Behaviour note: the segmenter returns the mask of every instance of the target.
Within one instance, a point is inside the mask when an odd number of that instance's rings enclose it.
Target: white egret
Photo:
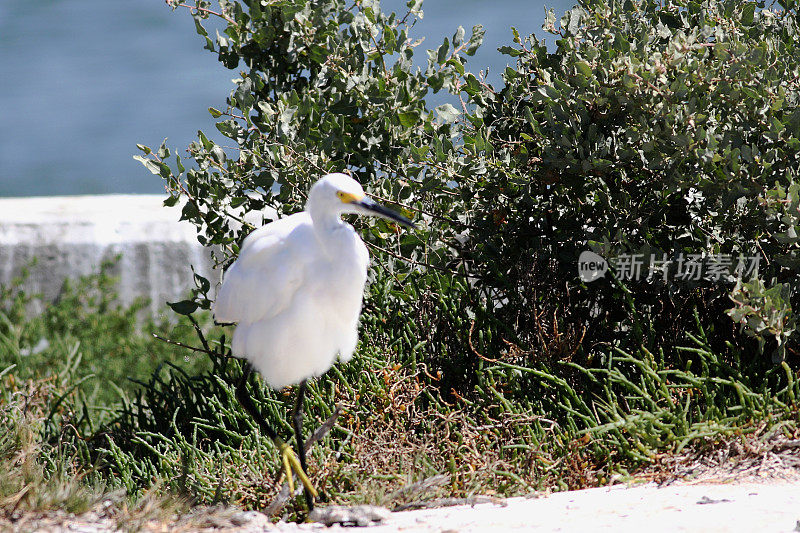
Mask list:
[[[231,343],[232,354],[248,362],[237,390],[237,398],[279,448],[288,482],[292,488],[292,469],[304,484],[306,497],[310,510],[317,494],[306,475],[306,459],[302,436],[302,404],[307,380],[325,373],[338,357],[343,363],[352,357],[357,341],[357,329],[369,259],[367,248],[352,226],[341,220],[341,214],[350,213],[381,216],[413,228],[411,221],[368,198],[359,184],[349,176],[337,173],[324,176],[311,187],[305,211],[275,221],[251,233],[243,242],[238,257],[225,274],[214,307],[217,322],[238,322]],[[250,398],[245,386],[254,367],[275,390],[296,383],[299,387],[292,417],[299,458],[266,422]]]

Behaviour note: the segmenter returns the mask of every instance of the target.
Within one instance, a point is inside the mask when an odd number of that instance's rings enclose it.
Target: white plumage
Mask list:
[[[356,181],[343,174],[329,174],[318,181],[311,189],[305,211],[273,222],[251,233],[244,241],[238,258],[226,273],[215,303],[214,313],[218,322],[238,322],[232,341],[232,355],[247,359],[271,387],[278,389],[323,374],[338,358],[344,362],[351,358],[357,344],[357,329],[369,259],[367,248],[351,226],[340,219],[342,213],[358,213],[380,215],[413,227],[410,221],[370,200]]]

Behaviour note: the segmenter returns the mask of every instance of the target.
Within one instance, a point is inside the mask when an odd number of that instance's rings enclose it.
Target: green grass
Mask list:
[[[58,449],[43,445],[41,437],[48,399],[58,393],[53,382],[27,383],[25,387],[18,388],[9,383],[10,377],[8,371],[4,377],[2,393],[0,397],[0,423],[4,429],[0,436],[0,463],[3,471],[0,477],[0,500],[3,508],[23,511],[61,509],[74,513],[86,512],[98,499],[101,491],[81,481],[82,477],[73,463],[63,456]]]
[[[699,319],[682,343],[683,365],[678,369],[644,348],[610,350],[606,359],[589,368],[566,359],[531,365],[518,350],[474,357],[475,383],[468,391],[443,388],[443,375],[431,372],[413,348],[421,341],[411,336],[402,344],[379,332],[383,321],[366,318],[361,346],[351,363],[337,366],[311,385],[305,407],[307,436],[339,406],[344,409],[332,431],[310,451],[310,473],[326,501],[341,503],[376,503],[392,507],[442,496],[516,495],[544,489],[561,490],[601,485],[621,476],[629,479],[669,457],[763,430],[765,425],[795,433],[800,385],[790,365],[771,366],[753,363],[734,345],[722,355],[711,349]],[[142,303],[126,308],[113,303],[113,281],[104,273],[81,280],[41,316],[26,318],[24,311],[32,299],[11,286],[0,293],[0,419],[7,430],[0,438],[0,518],[22,510],[62,509],[78,513],[95,507],[101,495],[114,494],[127,528],[135,529],[159,508],[184,509],[187,503],[265,509],[279,492],[277,452],[236,402],[233,387],[242,371],[239,361],[229,358],[226,330],[184,320],[171,324],[141,320]],[[267,419],[288,438],[292,391],[251,390]],[[153,338],[153,332],[188,345],[207,345],[212,353],[192,351]],[[303,506],[299,498],[283,511],[290,517]]]
[[[147,302],[142,299],[129,306],[120,306],[115,297],[115,279],[108,274],[111,262],[101,266],[97,274],[74,281],[67,281],[57,302],[47,306],[41,315],[30,317],[28,311],[39,297],[21,291],[22,277],[7,287],[0,287],[0,365],[15,364],[14,376],[33,380],[57,375],[70,376],[70,384],[86,379],[78,390],[85,398],[86,403],[101,409],[109,407],[119,400],[121,394],[131,394],[137,387],[135,381],[151,374],[158,366],[168,362],[176,363],[189,370],[198,370],[208,366],[206,360],[187,350],[168,344],[154,337],[154,333],[179,341],[193,342],[196,338],[193,325],[186,321],[171,323],[165,320],[156,322],[146,314]]]

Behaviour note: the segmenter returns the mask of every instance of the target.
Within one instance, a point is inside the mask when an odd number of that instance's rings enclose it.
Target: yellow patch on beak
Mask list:
[[[344,203],[353,203],[361,201],[364,197],[364,195],[358,195],[341,191],[337,191],[337,197]]]

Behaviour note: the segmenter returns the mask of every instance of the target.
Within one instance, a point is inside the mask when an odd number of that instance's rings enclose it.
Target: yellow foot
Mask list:
[[[295,489],[294,484],[293,474],[296,474],[305,488],[314,498],[318,498],[318,493],[305,473],[295,452],[287,443],[281,441],[276,443],[280,452],[284,471],[289,486],[290,494],[294,494]]]

